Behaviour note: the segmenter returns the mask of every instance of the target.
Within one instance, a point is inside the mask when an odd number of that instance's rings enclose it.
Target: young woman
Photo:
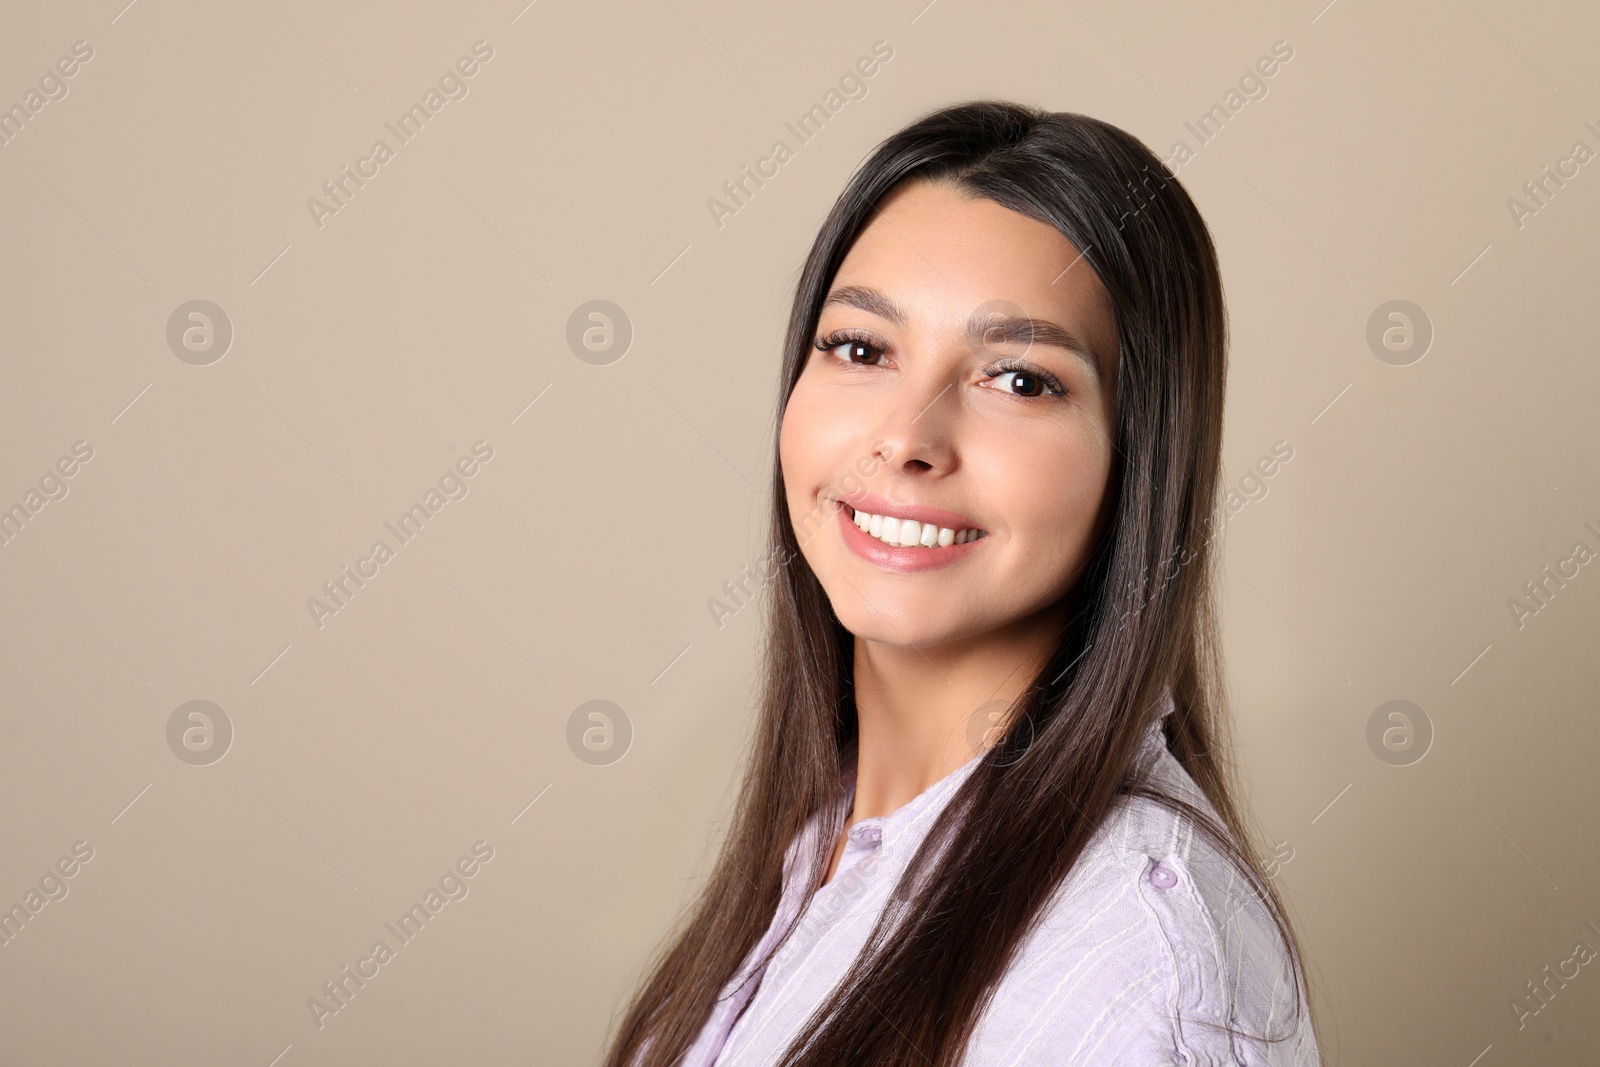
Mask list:
[[[938,110],[886,140],[854,176],[824,223],[802,272],[787,332],[774,485],[764,693],[746,778],[724,849],[699,901],[626,1010],[605,1063],[613,1067],[1064,1065],[1319,1064],[1297,941],[1239,817],[1220,747],[1224,690],[1211,591],[1226,359],[1225,311],[1213,243],[1192,201],[1143,143],[1104,121],[997,101]]]

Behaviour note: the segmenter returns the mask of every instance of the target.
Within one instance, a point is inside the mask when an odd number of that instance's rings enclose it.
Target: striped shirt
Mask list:
[[[1300,1067],[1321,1062],[1305,1008],[1294,1018],[1295,989],[1306,996],[1268,913],[1237,869],[1184,818],[1146,798],[1123,797],[1094,836],[1014,957],[968,1043],[962,1067],[1224,1065]],[[888,816],[864,819],[851,828],[836,871],[799,916],[799,928],[759,975],[758,962],[795,919],[808,862],[816,846],[817,816],[789,847],[782,897],[769,930],[728,984],[680,1067],[752,1067],[774,1063],[854,962],[900,875],[947,801],[983,759],[981,753]],[[1198,787],[1164,745],[1159,719],[1144,737],[1138,759],[1157,787],[1214,815]],[[845,790],[853,800],[854,766],[847,769]],[[1285,1036],[1274,1043],[1250,1035]]]

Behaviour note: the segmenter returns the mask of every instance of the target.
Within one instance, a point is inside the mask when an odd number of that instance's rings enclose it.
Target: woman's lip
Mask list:
[[[988,541],[987,536],[961,544],[939,547],[904,546],[892,547],[858,527],[854,520],[852,506],[842,501],[835,502],[841,536],[852,552],[869,562],[883,569],[905,573],[914,573],[944,568],[961,561]]]
[[[910,519],[922,523],[951,529],[958,532],[964,529],[983,529],[975,521],[963,515],[927,505],[899,504],[871,493],[858,492],[839,497],[840,501],[857,510],[904,520]]]

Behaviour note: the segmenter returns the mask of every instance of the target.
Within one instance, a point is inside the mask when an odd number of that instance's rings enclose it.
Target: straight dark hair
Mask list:
[[[811,351],[822,302],[844,257],[885,196],[908,181],[941,181],[1055,227],[1078,249],[1110,294],[1118,337],[1113,518],[1071,597],[1073,610],[1049,659],[1012,706],[1008,728],[950,800],[912,860],[856,962],[785,1053],[787,1067],[945,1067],[956,1063],[1015,951],[1098,828],[1125,797],[1143,796],[1189,819],[1233,862],[1270,916],[1293,970],[1295,1012],[1282,1040],[1310,1008],[1297,938],[1234,802],[1233,770],[1223,757],[1226,693],[1213,593],[1228,327],[1212,237],[1187,193],[1140,140],[1102,120],[997,101],[975,101],[929,113],[884,141],[854,174],[820,229],[800,276],[786,336],[778,421]],[[808,875],[807,901],[818,889],[849,810],[843,799],[842,760],[857,731],[852,642],[799,549],[775,446],[770,522],[777,563],[766,613],[761,705],[735,813],[719,858],[696,904],[669,939],[623,1015],[605,1060],[606,1067],[672,1067],[693,1043],[722,991],[769,927],[781,897],[785,848],[818,813],[823,835]],[[1163,721],[1163,738],[1222,821],[1137,777],[1134,757],[1170,686],[1176,707]]]

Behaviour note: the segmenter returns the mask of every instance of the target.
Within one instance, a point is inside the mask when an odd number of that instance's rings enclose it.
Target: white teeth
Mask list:
[[[890,516],[883,516],[852,509],[854,523],[862,530],[877,539],[893,547],[946,547],[970,542],[984,536],[981,530],[969,528],[958,531],[912,520],[903,520]]]

